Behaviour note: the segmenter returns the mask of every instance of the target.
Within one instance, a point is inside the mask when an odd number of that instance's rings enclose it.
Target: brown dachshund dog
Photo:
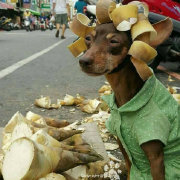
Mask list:
[[[118,107],[120,107],[132,99],[140,90],[143,86],[145,82],[141,79],[135,68],[130,60],[130,56],[128,55],[128,51],[131,45],[131,37],[130,32],[123,32],[117,31],[112,23],[105,24],[96,25],[96,29],[89,34],[85,38],[85,42],[87,46],[87,50],[81,58],[80,57],[79,63],[83,71],[89,75],[95,76],[104,75],[110,84],[113,90],[115,97],[115,101]],[[165,180],[165,172],[163,148],[164,146],[162,142],[157,140],[152,140],[141,145],[141,149],[142,148],[150,163],[151,174],[154,180]],[[167,22],[160,22],[159,24],[154,26],[158,34],[156,40],[151,43],[151,46],[155,47],[167,39],[170,34],[172,29],[172,25],[167,25]],[[126,165],[128,172],[128,180],[130,173],[131,163],[126,152],[121,143],[118,139],[118,143],[123,154],[125,159]]]

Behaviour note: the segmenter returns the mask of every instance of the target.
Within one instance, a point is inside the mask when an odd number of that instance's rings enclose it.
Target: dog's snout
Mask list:
[[[79,61],[80,66],[85,67],[86,67],[92,64],[92,62],[93,62],[91,58],[87,58],[83,57],[85,58],[82,57]]]

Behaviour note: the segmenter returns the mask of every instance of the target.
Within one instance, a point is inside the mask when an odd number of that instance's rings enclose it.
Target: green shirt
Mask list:
[[[114,94],[102,97],[108,104],[111,111],[111,115],[109,119],[106,123],[107,129],[113,134],[117,136],[120,140],[127,153],[132,164],[130,174],[130,180],[153,180],[150,171],[150,165],[148,160],[140,146],[143,143],[147,142],[151,140],[159,140],[165,145],[164,150],[164,160],[165,168],[166,180],[180,180],[180,106],[162,84],[158,81],[153,74],[145,83],[142,89],[128,102],[119,108],[118,109],[115,103],[115,99]]]

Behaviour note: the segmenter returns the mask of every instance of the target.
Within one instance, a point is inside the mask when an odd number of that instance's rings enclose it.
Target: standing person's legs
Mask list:
[[[66,25],[64,23],[62,26],[62,30],[61,39],[64,39],[65,38],[64,34],[66,29]]]
[[[61,39],[65,39],[64,32],[65,34],[66,26],[68,21],[68,17],[67,14],[61,14],[62,16],[61,15],[62,19],[61,18],[62,22],[61,20],[62,28]]]
[[[61,15],[60,14],[56,14],[55,18],[56,26],[56,31],[57,29],[55,36],[58,37],[59,37],[59,33],[61,20]]]

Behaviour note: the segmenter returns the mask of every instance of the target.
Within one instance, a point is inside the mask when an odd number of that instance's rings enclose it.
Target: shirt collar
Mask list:
[[[156,79],[154,73],[145,83],[141,90],[135,95],[132,99],[122,106],[118,108],[115,102],[115,97],[113,92],[112,94],[103,96],[102,98],[108,105],[111,110],[116,109],[121,112],[127,112],[136,111],[145,105],[151,98],[154,92],[154,91],[156,84]]]

